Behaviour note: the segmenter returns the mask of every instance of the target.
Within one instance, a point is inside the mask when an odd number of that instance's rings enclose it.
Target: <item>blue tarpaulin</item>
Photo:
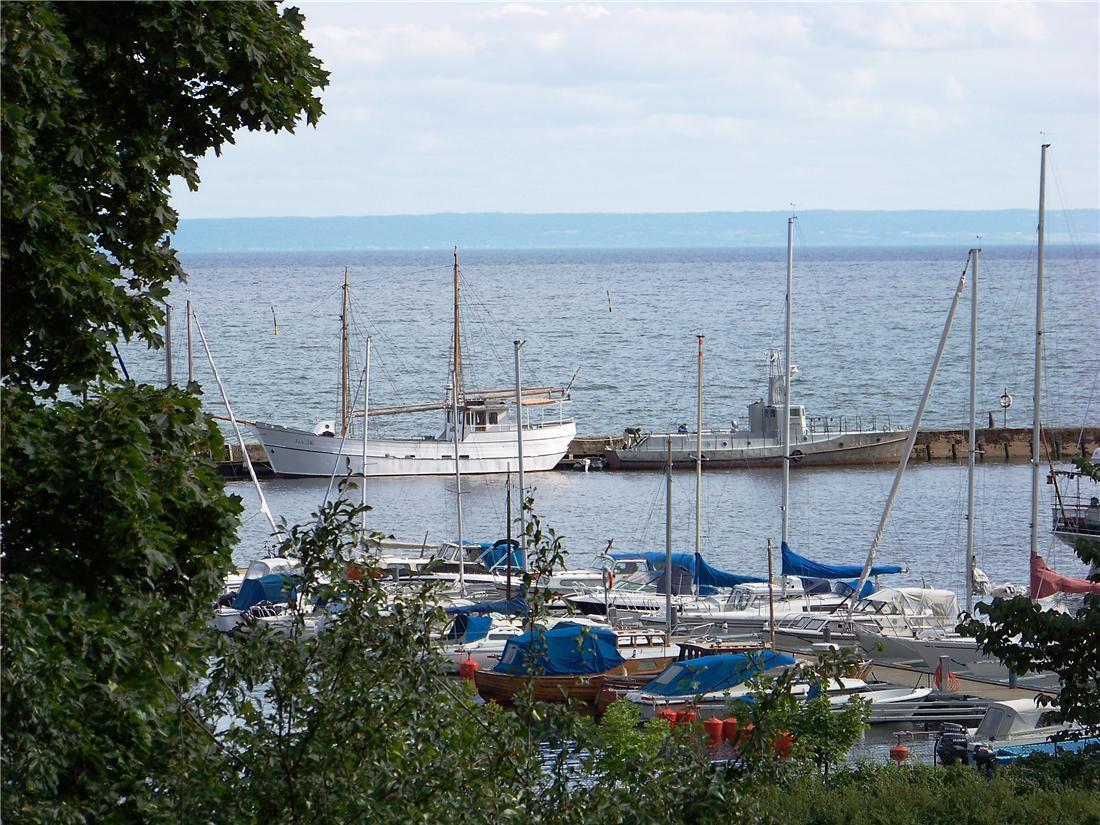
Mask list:
[[[510,615],[527,615],[529,611],[529,606],[526,600],[524,590],[520,587],[520,592],[511,599],[447,607],[444,612],[450,615],[496,613]]]
[[[692,553],[672,553],[671,557],[673,566],[683,568],[689,571],[695,584],[714,587],[733,587],[739,584],[765,582],[765,579],[726,572],[713,567],[700,556]],[[666,559],[666,553],[661,551],[644,551],[632,553],[612,553],[611,557],[617,560],[643,558],[652,570],[663,570]]]
[[[624,662],[618,651],[616,634],[608,629],[582,625],[560,624],[549,630],[539,628],[508,640],[494,671],[516,675],[577,675],[601,673],[619,666]]]
[[[763,671],[795,664],[795,659],[791,656],[773,651],[723,654],[705,656],[673,663],[643,689],[646,694],[669,697],[702,694],[729,689]]]
[[[233,609],[240,610],[246,610],[263,601],[269,601],[275,603],[285,603],[296,594],[296,588],[302,581],[302,577],[283,573],[273,573],[257,578],[244,580],[232,604]]]
[[[522,570],[524,566],[524,557],[517,541],[512,540],[510,553],[508,540],[502,539],[485,549],[478,558],[486,567],[491,569],[499,566],[503,568],[510,566],[514,569]]]
[[[477,641],[486,637],[492,625],[492,618],[484,615],[459,614],[455,617],[454,621],[443,639],[445,643],[467,643]]]
[[[804,577],[838,579],[858,579],[862,573],[862,565],[838,565],[819,563],[796,554],[786,543],[782,543],[782,575]],[[875,565],[871,568],[870,575],[875,575],[899,573],[904,569],[898,565]]]

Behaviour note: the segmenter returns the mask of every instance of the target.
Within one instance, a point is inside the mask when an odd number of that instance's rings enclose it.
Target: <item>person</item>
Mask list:
[[[684,434],[688,432],[687,425],[682,423],[678,426],[677,433]]]
[[[1100,498],[1094,496],[1090,500],[1085,516],[1086,522],[1092,523],[1096,523],[1100,522]]]

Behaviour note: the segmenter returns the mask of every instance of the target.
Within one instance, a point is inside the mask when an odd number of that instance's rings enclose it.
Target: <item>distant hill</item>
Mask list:
[[[286,217],[181,220],[174,244],[181,252],[394,250],[445,249],[455,245],[468,249],[698,248],[764,247],[785,246],[787,212],[707,212],[632,214],[600,213],[556,214],[481,213],[308,218]],[[815,246],[931,246],[972,242],[980,234],[987,245],[1032,244],[1035,235],[1036,215],[1034,208],[981,211],[808,211],[799,214],[800,233]],[[1052,243],[1100,244],[1100,209],[1075,209],[1048,213],[1047,240]]]

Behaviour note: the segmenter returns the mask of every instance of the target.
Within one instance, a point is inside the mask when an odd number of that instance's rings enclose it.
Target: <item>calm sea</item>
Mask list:
[[[571,412],[582,434],[619,433],[628,425],[661,430],[695,420],[696,334],[704,334],[704,415],[706,427],[746,420],[745,406],[766,394],[766,352],[783,344],[785,250],[460,251],[465,385],[483,388],[513,384],[512,340],[522,339],[524,383],[573,384]],[[372,335],[371,405],[439,400],[448,381],[452,319],[452,257],[447,251],[408,252],[195,254],[183,257],[190,281],[173,289],[175,376],[186,378],[183,303],[192,300],[238,417],[307,427],[336,414],[341,286],[345,266],[351,281],[353,389],[358,385],[365,335]],[[912,420],[967,252],[966,248],[813,248],[812,240],[796,235],[793,360],[800,368],[793,389],[809,415],[875,416],[900,426]],[[1100,361],[1100,249],[1056,247],[1046,253],[1044,422],[1076,427],[1100,419],[1096,395]],[[531,475],[539,514],[562,535],[576,563],[586,563],[612,539],[619,550],[664,547],[664,483],[661,475],[566,472]],[[1034,349],[1035,258],[1026,246],[985,249],[980,266],[979,410],[1001,416],[997,399],[1006,389],[1014,398],[1008,425],[1029,426]],[[962,589],[966,467],[936,465],[910,467],[880,555],[911,567],[902,580]],[[862,561],[882,511],[893,469],[797,470],[792,476],[791,535],[794,548],[826,561]],[[766,541],[779,535],[779,473],[770,471],[706,472],[702,518],[703,553],[727,568],[747,573],[766,572]],[[1026,582],[1030,468],[989,464],[979,469],[978,562],[994,579]],[[454,481],[447,478],[372,481],[369,493],[374,527],[404,539],[433,543],[455,536]],[[966,426],[970,288],[968,284],[925,417],[924,427]],[[464,521],[467,536],[495,540],[505,529],[503,480],[465,480]],[[306,519],[327,492],[324,481],[266,481],[264,488],[276,513],[293,522]],[[678,550],[694,543],[694,480],[677,472],[674,485],[674,534]],[[257,555],[267,533],[248,485],[232,485],[248,505],[237,560]],[[128,346],[123,352],[133,378],[163,382],[163,356]],[[441,421],[431,414],[377,421],[390,434],[438,433]],[[211,411],[223,412],[196,334],[195,369]],[[1044,543],[1067,573],[1080,569],[1071,553]]]

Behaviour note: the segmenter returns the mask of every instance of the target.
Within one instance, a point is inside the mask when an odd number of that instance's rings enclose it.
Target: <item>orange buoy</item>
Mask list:
[[[721,744],[723,737],[724,720],[717,717],[711,717],[703,721],[703,727],[711,745],[715,747]]]
[[[735,717],[731,717],[724,720],[722,733],[723,737],[726,741],[736,741],[738,734],[738,721]]]
[[[899,741],[889,749],[889,753],[890,759],[901,766],[907,759],[909,754],[909,748]]]
[[[479,668],[479,664],[470,658],[468,658],[459,664],[459,676],[471,682],[475,682],[475,675]]]
[[[349,581],[360,581],[363,577],[363,569],[357,564],[353,562],[349,562],[347,566],[346,577]]]
[[[670,708],[666,707],[657,713],[657,718],[663,719],[668,722],[670,728],[675,726],[678,718],[678,713]]]
[[[790,732],[785,731],[778,734],[773,740],[772,746],[774,753],[782,759],[789,759],[792,750],[794,738]]]

